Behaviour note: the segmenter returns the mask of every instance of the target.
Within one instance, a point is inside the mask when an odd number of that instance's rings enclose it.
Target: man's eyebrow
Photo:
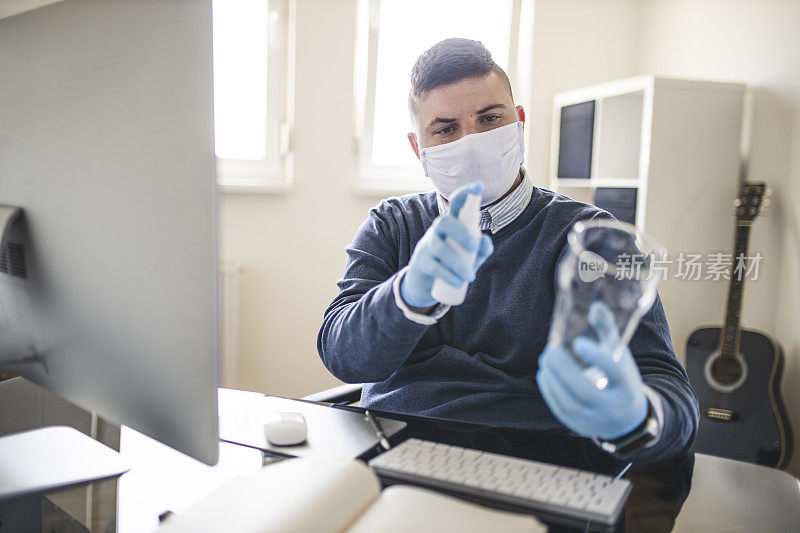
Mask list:
[[[486,112],[492,109],[499,108],[506,108],[505,104],[501,104],[497,103],[499,104],[493,104],[478,110],[476,114],[481,114]]]
[[[428,124],[427,128],[430,128],[439,123],[443,123],[447,124],[457,122],[457,119],[436,117]],[[493,109],[500,108],[506,109],[506,105],[498,103],[487,106],[477,111],[476,114],[481,114]]]
[[[427,128],[432,128],[435,124],[440,123],[452,123],[457,122],[457,119],[451,118],[444,118],[436,117],[428,124]]]

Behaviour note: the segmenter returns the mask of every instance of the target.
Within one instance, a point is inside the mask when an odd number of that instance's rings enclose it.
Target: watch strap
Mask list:
[[[605,451],[621,458],[625,458],[630,456],[644,448],[658,436],[659,423],[652,404],[648,399],[648,409],[647,414],[642,423],[633,430],[625,435],[614,439],[602,440],[596,438],[592,439]]]

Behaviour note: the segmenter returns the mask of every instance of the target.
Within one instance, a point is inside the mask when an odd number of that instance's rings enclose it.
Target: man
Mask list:
[[[533,185],[522,164],[524,110],[514,104],[509,79],[480,42],[448,38],[422,54],[413,68],[409,107],[416,131],[407,136],[436,192],[391,198],[374,207],[347,249],[348,259],[338,295],[326,311],[317,346],[325,366],[342,381],[363,384],[362,407],[506,427],[571,432],[592,438],[610,452],[639,461],[660,459],[686,452],[693,440],[698,422],[697,400],[671,347],[667,322],[659,298],[643,319],[621,361],[615,363],[605,341],[617,334],[606,308],[594,306],[589,316],[601,342],[580,339],[571,348],[585,363],[600,368],[608,377],[608,385],[600,391],[564,349],[545,346],[554,306],[556,265],[566,250],[566,236],[575,221],[611,217],[607,212]],[[456,217],[468,193],[482,194],[481,237],[476,239]],[[470,283],[463,305],[450,307],[437,302],[430,292],[436,277],[454,286]],[[478,254],[474,264],[464,258],[458,247]]]

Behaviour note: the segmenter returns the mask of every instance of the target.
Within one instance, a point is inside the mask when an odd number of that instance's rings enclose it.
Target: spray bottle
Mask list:
[[[470,232],[476,239],[480,238],[481,233],[479,228],[481,195],[473,194],[468,194],[458,214],[458,219]],[[468,282],[459,287],[454,287],[437,277],[432,285],[431,294],[435,299],[443,304],[454,306],[463,303],[468,287]],[[448,236],[447,241],[453,249],[471,265],[474,265],[478,252],[468,252]]]

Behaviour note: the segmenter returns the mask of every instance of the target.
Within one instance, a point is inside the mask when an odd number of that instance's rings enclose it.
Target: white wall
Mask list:
[[[536,0],[533,41],[532,109],[528,113],[528,124],[531,129],[531,141],[527,164],[537,186],[547,187],[553,98],[555,93],[637,75],[636,32],[639,5],[635,0]]]
[[[63,0],[2,0],[0,3],[0,18],[4,18],[49,5]]]
[[[338,384],[321,363],[316,350],[316,336],[325,308],[338,292],[335,283],[343,273],[345,250],[368,211],[380,199],[357,196],[349,182],[353,150],[353,62],[356,16],[355,1],[304,0],[297,3],[295,129],[293,140],[295,176],[292,190],[285,195],[225,195],[222,204],[222,226],[221,241],[223,258],[239,262],[243,266],[242,287],[240,387],[279,395],[300,396]]]

